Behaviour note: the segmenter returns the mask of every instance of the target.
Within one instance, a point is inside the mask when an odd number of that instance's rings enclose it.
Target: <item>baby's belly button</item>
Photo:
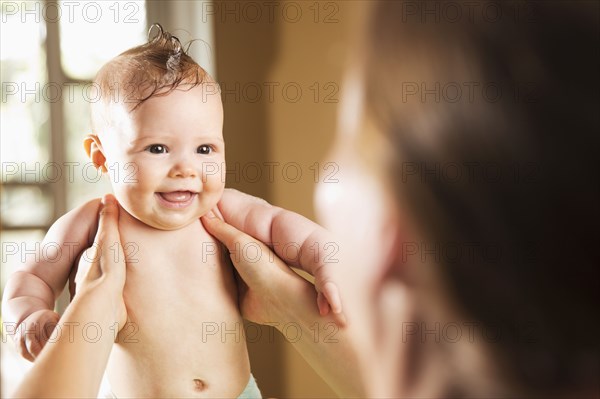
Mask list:
[[[198,392],[200,392],[204,391],[207,387],[205,382],[201,379],[195,378],[197,379],[193,379],[193,389]]]

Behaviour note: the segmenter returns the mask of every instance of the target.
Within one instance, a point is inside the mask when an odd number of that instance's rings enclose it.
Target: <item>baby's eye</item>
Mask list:
[[[212,148],[208,145],[202,145],[197,148],[197,153],[206,155],[211,153],[212,152]]]
[[[150,153],[157,154],[162,154],[167,152],[167,148],[163,145],[157,144],[152,144],[154,145],[150,145],[147,149]]]

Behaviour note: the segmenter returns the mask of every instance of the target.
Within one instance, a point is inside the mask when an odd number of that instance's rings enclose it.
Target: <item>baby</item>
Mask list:
[[[128,315],[128,324],[116,337],[106,373],[115,397],[261,397],[252,377],[238,304],[236,283],[232,268],[222,255],[218,244],[205,230],[198,218],[216,207],[224,191],[224,169],[223,112],[218,86],[206,72],[183,51],[180,41],[158,26],[159,34],[147,43],[124,52],[102,67],[94,81],[101,90],[102,100],[91,105],[93,134],[85,138],[84,146],[92,162],[110,175],[114,193],[121,207],[119,229],[126,254],[127,278],[123,293]],[[69,212],[54,223],[43,240],[63,256],[49,254],[26,264],[10,278],[6,286],[3,304],[4,322],[18,324],[14,337],[21,354],[32,361],[45,344],[59,317],[53,310],[55,301],[76,269],[79,257],[92,243],[96,232],[100,199],[95,199]],[[264,226],[301,217],[268,205],[258,224]],[[322,312],[328,306],[323,294],[319,294],[318,305]],[[304,245],[314,245],[317,235],[309,235]]]

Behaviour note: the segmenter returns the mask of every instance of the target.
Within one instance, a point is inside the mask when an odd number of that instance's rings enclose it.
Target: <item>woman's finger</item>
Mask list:
[[[281,315],[297,304],[299,298],[309,298],[308,303],[314,302],[314,292],[310,283],[296,273],[262,242],[228,224],[214,216],[203,216],[201,219],[207,231],[226,246],[229,251],[231,260],[237,272],[239,298],[241,298],[240,307],[243,315],[250,320],[261,323],[280,319]]]
[[[241,231],[217,217],[214,213],[211,212],[200,219],[211,235],[212,235],[224,244],[230,252],[235,251],[236,247],[242,244],[246,244],[251,241],[255,241],[252,237]]]
[[[111,194],[107,194],[102,198],[99,210],[99,219],[97,232],[92,246],[84,251],[79,262],[77,272],[75,278],[75,287],[74,291],[77,291],[84,281],[94,281],[115,266],[121,264],[118,259],[123,260],[123,250],[118,229],[118,222],[119,212],[118,205],[115,199]],[[100,260],[104,257],[108,260],[116,260],[112,262],[104,262]]]
[[[80,286],[84,279],[88,279],[93,280],[100,276],[100,271],[91,267],[96,261],[99,255],[96,243],[93,246],[87,249],[83,252],[79,262],[77,270],[74,281],[76,287]]]
[[[106,194],[102,200],[102,206],[99,215],[99,221],[97,234],[94,243],[100,252],[100,257],[111,257],[112,262],[100,262],[101,269],[110,268],[119,265],[124,266],[124,252],[118,228],[119,216],[119,210],[118,203],[112,194]],[[109,270],[103,270],[104,273]]]
[[[326,298],[322,292],[318,291],[317,292],[317,303],[320,315],[324,316],[328,315],[330,311],[330,307],[328,302]]]
[[[331,309],[334,313],[338,314],[342,312],[342,306],[340,298],[339,290],[335,284],[331,282],[324,283],[322,290],[324,295],[328,302],[331,307]]]
[[[101,207],[99,213],[98,230],[94,242],[100,244],[101,248],[103,243],[107,243],[110,245],[115,242],[120,242],[120,237],[118,229],[119,209],[116,200],[112,194],[106,194],[102,199]]]
[[[201,219],[207,231],[226,246],[230,253],[231,260],[240,276],[246,283],[249,287],[256,288],[260,286],[270,286],[277,283],[277,278],[286,275],[290,275],[296,278],[301,278],[295,273],[268,248],[264,243],[241,231],[216,217],[204,216]]]
[[[208,217],[216,217],[222,220],[224,220],[224,218],[218,206],[216,206],[210,210],[207,214]]]
[[[257,275],[257,268],[259,274],[265,268],[252,267],[259,263],[259,257],[262,257],[266,249],[270,252],[267,247],[250,236],[242,232],[213,215],[202,216],[201,220],[208,232],[225,245],[229,252],[233,263],[236,269],[244,281],[249,285],[253,285],[259,277]],[[258,253],[252,255],[252,262],[248,262],[244,254],[245,250],[250,246],[254,246]]]

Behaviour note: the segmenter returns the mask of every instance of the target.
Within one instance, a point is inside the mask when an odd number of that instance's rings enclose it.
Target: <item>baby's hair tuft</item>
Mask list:
[[[122,53],[103,66],[96,76],[95,82],[99,87],[103,96],[104,104],[115,100],[114,96],[115,88],[118,89],[118,97],[115,101],[125,103],[129,111],[133,111],[150,98],[157,96],[163,96],[184,85],[189,90],[203,83],[209,74],[188,55],[179,39],[163,29],[159,23],[153,23],[149,30],[147,43],[130,49]],[[151,35],[156,31],[155,36]]]

